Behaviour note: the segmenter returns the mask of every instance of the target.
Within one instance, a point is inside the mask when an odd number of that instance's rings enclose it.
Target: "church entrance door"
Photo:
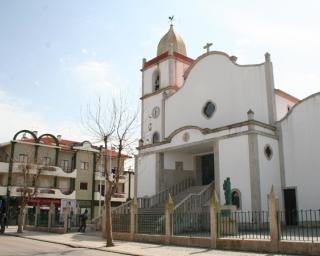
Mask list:
[[[285,215],[286,225],[297,225],[297,212],[296,195],[296,191],[294,188],[290,188],[288,189],[284,189],[284,195],[285,211]]]
[[[202,181],[202,185],[207,185],[211,183],[214,179],[214,155],[212,154],[207,154],[209,155],[205,155],[201,156]]]

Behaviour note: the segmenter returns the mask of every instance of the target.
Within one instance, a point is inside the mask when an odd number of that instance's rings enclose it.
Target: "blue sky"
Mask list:
[[[319,58],[320,35],[319,30],[320,18],[319,14],[320,4],[316,1],[217,1],[213,0],[183,1],[131,1],[37,0],[20,1],[16,0],[0,0],[0,141],[9,140],[16,131],[24,128],[57,134],[62,134],[64,138],[83,140],[86,136],[80,126],[81,109],[101,96],[104,101],[110,100],[110,96],[123,90],[134,109],[139,102],[141,87],[141,74],[140,70],[143,57],[150,59],[155,57],[158,41],[168,29],[168,15],[175,15],[175,28],[184,39],[189,57],[195,58],[203,53],[203,44],[212,41],[214,50],[224,51],[231,55],[236,55],[240,64],[260,63],[264,61],[264,52],[269,51],[274,65],[275,86],[301,98],[320,90]]]

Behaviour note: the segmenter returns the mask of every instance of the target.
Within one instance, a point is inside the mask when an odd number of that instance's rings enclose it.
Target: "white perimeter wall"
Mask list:
[[[248,136],[246,135],[242,136],[221,140],[219,142],[219,169],[220,175],[220,196],[221,204],[225,204],[223,185],[224,180],[228,177],[230,177],[232,189],[236,189],[240,190],[241,194],[241,198],[242,206],[241,210],[246,211],[251,210],[251,200],[250,177],[249,159]]]
[[[261,209],[265,211],[268,210],[267,196],[271,190],[271,186],[274,185],[275,192],[280,201],[280,205],[282,205],[281,190],[280,167],[279,158],[279,154],[278,141],[274,139],[268,137],[262,136],[258,136],[259,163],[260,173],[261,200]],[[264,151],[266,145],[270,145],[272,149],[273,153],[272,157],[269,161],[266,157]]]
[[[296,105],[292,110],[292,111],[280,124],[282,130],[284,154],[284,162],[286,187],[296,187],[297,191],[297,206],[301,209],[319,209],[320,203],[320,135],[320,94],[316,94]]]
[[[184,153],[172,152],[166,152],[168,153],[164,153],[164,169],[169,169],[174,170],[175,168],[175,163],[178,162],[183,162],[183,169],[186,170],[193,170],[194,165],[193,164],[193,155]]]
[[[155,195],[156,191],[156,154],[147,154],[149,155],[145,155],[142,157],[138,157],[138,170],[137,189],[137,196],[140,197]]]
[[[265,76],[265,65],[240,67],[232,63],[227,56],[219,54],[212,54],[200,60],[191,70],[183,87],[173,95],[166,100],[166,121],[165,136],[167,137],[170,133],[179,128],[188,125],[194,125],[203,128],[215,128],[230,124],[247,120],[247,110],[252,109],[255,113],[255,119],[263,122],[268,123],[268,117],[267,98]],[[208,100],[213,101],[216,105],[216,111],[210,119],[205,118],[201,111]]]

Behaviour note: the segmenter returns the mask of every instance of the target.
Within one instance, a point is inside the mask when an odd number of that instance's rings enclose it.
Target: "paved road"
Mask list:
[[[110,253],[112,252],[105,252],[91,249],[73,248],[67,246],[50,243],[21,238],[8,236],[3,236],[3,234],[0,238],[0,256],[27,256],[31,255],[36,256],[119,256],[124,254]]]

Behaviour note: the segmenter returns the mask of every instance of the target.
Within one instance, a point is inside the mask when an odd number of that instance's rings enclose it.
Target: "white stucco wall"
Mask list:
[[[278,120],[282,119],[288,112],[288,105],[291,109],[295,104],[295,103],[277,94],[275,94],[276,109],[277,119]]]
[[[180,87],[182,86],[184,82],[184,78],[183,75],[189,66],[189,65],[179,61],[175,60],[176,75],[175,80],[176,78],[176,86]]]
[[[166,101],[166,122],[165,135],[167,136],[176,129],[188,125],[193,125],[205,128],[214,128],[242,121],[247,120],[247,110],[252,109],[255,113],[255,119],[264,122],[268,123],[267,92],[265,78],[265,69],[264,65],[240,67],[232,63],[229,58],[221,54],[213,54],[205,57],[198,62],[191,70],[187,78],[183,87]],[[201,111],[208,100],[210,100],[216,104],[216,111],[210,119],[205,118]]]
[[[138,169],[137,190],[137,196],[139,197],[150,196],[156,193],[156,154],[147,154],[149,155],[145,155],[142,157],[138,157]]]
[[[285,178],[285,187],[296,187],[297,199],[297,205],[299,209],[319,209],[320,201],[319,197],[320,193],[320,188],[319,184],[320,178],[320,134],[319,130],[320,126],[320,94],[316,94],[296,105],[291,111],[288,116],[279,123],[282,131],[284,160]]]
[[[178,162],[183,162],[183,169],[186,170],[193,170],[194,165],[193,164],[193,155],[184,153],[174,152],[166,152],[168,153],[164,153],[164,169],[169,169],[174,170],[175,168],[175,163]]]
[[[143,80],[144,88],[144,95],[147,94],[152,93],[153,91],[152,79],[153,73],[158,67],[160,71],[160,88],[163,88],[169,85],[169,62],[168,60],[164,60],[159,63],[159,65],[156,65],[156,64],[148,68],[144,71],[144,82]]]
[[[149,144],[152,143],[152,137],[154,133],[154,132],[158,132],[161,139],[162,133],[161,129],[162,111],[163,111],[162,106],[162,95],[161,93],[145,99],[144,98],[143,108],[143,112],[142,117],[143,115],[142,126],[142,140],[143,138],[145,144]],[[153,118],[152,115],[152,111],[154,107],[159,107],[160,109],[160,114],[157,118]],[[151,130],[149,130],[149,125],[151,125]]]
[[[246,211],[251,210],[251,200],[250,177],[249,159],[248,136],[246,135],[241,136],[225,139],[219,141],[219,158],[220,180],[220,194],[221,204],[225,204],[223,185],[224,180],[228,177],[230,177],[232,189],[238,189],[241,193],[241,203],[242,207],[241,210]]]
[[[258,153],[260,176],[261,200],[261,209],[265,211],[268,210],[268,206],[267,197],[271,190],[271,186],[273,185],[277,196],[279,200],[280,205],[282,205],[281,192],[280,168],[279,155],[278,140],[259,135],[258,138],[258,148],[259,152]],[[273,153],[271,158],[269,161],[264,153],[266,145],[269,145],[271,148]]]

